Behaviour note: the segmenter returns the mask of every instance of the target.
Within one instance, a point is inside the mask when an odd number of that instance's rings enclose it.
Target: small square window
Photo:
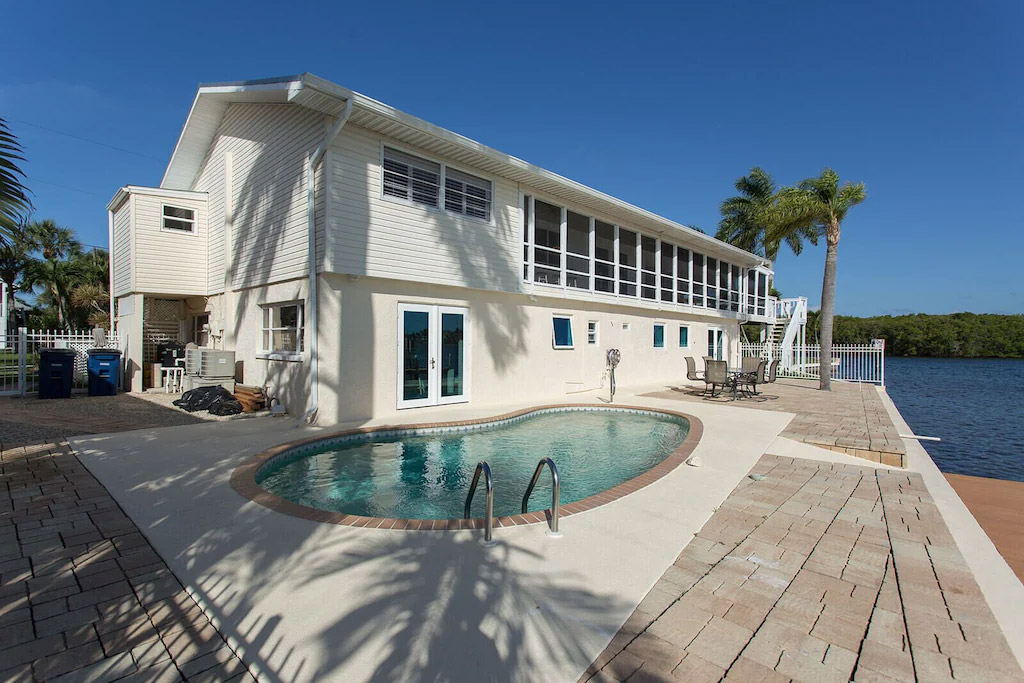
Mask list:
[[[556,349],[574,349],[571,318],[559,316],[553,317],[553,347]]]
[[[302,302],[292,302],[277,304],[268,304],[262,306],[263,315],[261,352],[267,354],[297,355],[304,350],[304,307]]]
[[[190,233],[195,233],[195,210],[181,207],[177,207],[166,204],[162,206],[162,228],[168,231]]]
[[[629,331],[630,329],[630,323],[626,322],[627,323],[622,323],[622,327],[623,331]]]
[[[688,336],[689,327],[680,325],[679,330],[679,348],[688,348]]]
[[[665,328],[664,324],[655,324],[653,327],[653,344],[655,348],[663,348],[665,345],[665,340],[664,336]]]
[[[596,345],[598,342],[598,321],[588,321],[587,334],[587,341],[589,345]]]

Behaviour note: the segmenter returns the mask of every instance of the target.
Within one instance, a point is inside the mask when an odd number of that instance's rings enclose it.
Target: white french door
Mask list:
[[[468,401],[468,350],[469,337],[467,308],[416,304],[398,304],[398,335],[399,339],[397,381],[398,408],[407,408],[464,402]]]
[[[727,341],[726,335],[724,329],[716,327],[708,327],[707,331],[708,351],[708,355],[715,360],[728,360],[726,355]]]

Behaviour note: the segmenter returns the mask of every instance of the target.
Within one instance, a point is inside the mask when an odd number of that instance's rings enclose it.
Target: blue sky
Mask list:
[[[715,232],[719,202],[733,191],[732,182],[755,164],[768,169],[780,183],[793,183],[832,165],[844,179],[866,182],[869,199],[844,222],[839,264],[838,313],[858,315],[962,311],[1020,313],[1024,308],[1021,164],[1024,158],[1024,2],[757,3],[369,3],[174,3],[173,13],[152,3],[7,3],[5,40],[0,45],[0,110],[25,145],[38,218],[50,217],[77,230],[86,244],[106,245],[106,202],[121,184],[158,184],[198,83],[312,72],[447,128],[674,219]],[[784,251],[777,263],[777,286],[788,296],[804,294],[817,306],[824,252],[810,247],[798,258]],[[91,144],[50,130],[97,141],[118,149]]]

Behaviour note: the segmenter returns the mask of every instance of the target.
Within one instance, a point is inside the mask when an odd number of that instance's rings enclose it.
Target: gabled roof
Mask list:
[[[211,145],[227,106],[234,102],[269,103],[293,103],[333,116],[338,116],[348,100],[353,100],[351,123],[468,166],[505,178],[619,221],[624,225],[656,233],[684,235],[688,244],[700,243],[704,251],[749,265],[769,262],[762,258],[651,212],[398,110],[388,105],[308,73],[295,76],[201,85],[198,91],[161,183],[163,189],[190,190]]]

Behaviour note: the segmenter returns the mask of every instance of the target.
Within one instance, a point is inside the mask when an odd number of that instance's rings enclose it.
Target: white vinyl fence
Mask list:
[[[93,331],[38,331],[21,328],[15,333],[10,335],[0,331],[0,396],[24,395],[38,391],[38,372],[39,350],[47,348],[65,348],[75,350],[73,389],[86,389],[88,384],[87,365],[89,348],[120,348],[117,335],[106,334],[102,344],[97,345]]]
[[[832,367],[831,378],[835,380],[873,383],[884,386],[885,339],[875,339],[871,344],[851,345],[832,345]],[[757,343],[742,343],[741,353],[746,356],[755,356],[769,360],[779,360],[778,376],[785,377],[815,379],[819,378],[820,346],[816,344],[792,345]]]

